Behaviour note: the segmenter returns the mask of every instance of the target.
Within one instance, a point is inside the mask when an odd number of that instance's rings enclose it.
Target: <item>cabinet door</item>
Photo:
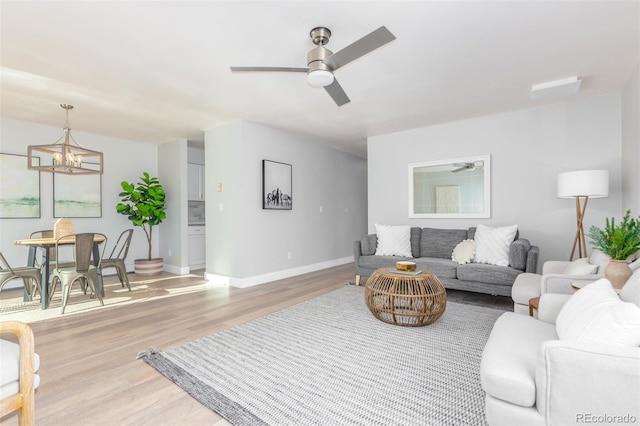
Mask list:
[[[188,163],[188,200],[204,201],[204,166],[195,164]]]

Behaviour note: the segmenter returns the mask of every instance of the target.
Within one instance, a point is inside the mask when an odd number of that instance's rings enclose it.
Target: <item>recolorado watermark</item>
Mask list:
[[[576,423],[581,424],[633,424],[637,422],[637,418],[635,416],[628,414],[623,415],[607,414],[579,413],[576,416]]]

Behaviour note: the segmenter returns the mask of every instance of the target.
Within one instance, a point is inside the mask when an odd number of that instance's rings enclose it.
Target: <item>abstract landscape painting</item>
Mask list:
[[[0,218],[4,219],[9,218],[39,218],[41,214],[40,203],[40,175],[39,171],[28,169],[27,160],[27,156],[0,153]],[[39,158],[34,158],[34,164],[39,164]]]
[[[70,218],[97,218],[102,216],[101,207],[101,175],[82,175],[78,176],[59,174],[54,174],[53,184],[54,188],[53,192],[54,198],[54,217],[59,218],[63,217]]]

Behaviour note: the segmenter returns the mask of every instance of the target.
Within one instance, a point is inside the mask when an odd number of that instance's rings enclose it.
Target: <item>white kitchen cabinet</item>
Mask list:
[[[206,239],[205,226],[188,226],[188,263],[190,270],[201,269],[205,268],[206,264]]]
[[[195,201],[204,201],[205,198],[204,194],[205,188],[205,166],[198,164],[188,163],[188,200]]]

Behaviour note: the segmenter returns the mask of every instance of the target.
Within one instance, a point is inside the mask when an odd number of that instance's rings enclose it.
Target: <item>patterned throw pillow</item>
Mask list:
[[[513,225],[505,227],[492,227],[478,224],[474,238],[477,244],[475,263],[483,263],[501,266],[509,266],[509,248],[514,239],[518,229],[518,225]]]
[[[472,262],[475,256],[477,246],[475,241],[471,239],[466,239],[457,244],[453,251],[452,256],[452,260],[460,264],[464,264]]]
[[[375,254],[380,255],[395,256],[412,257],[410,239],[410,226],[394,226],[375,224],[377,239],[377,246]]]

